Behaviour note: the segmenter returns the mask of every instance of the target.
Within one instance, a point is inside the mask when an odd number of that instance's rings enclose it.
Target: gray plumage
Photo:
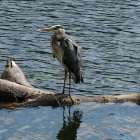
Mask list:
[[[51,39],[51,47],[53,52],[54,58],[55,56],[64,67],[67,71],[68,72],[70,72],[73,78],[73,79],[76,83],[80,83],[80,81],[84,81],[83,80],[81,72],[81,59],[78,46],[76,44],[68,35],[64,34],[53,34],[52,38]]]
[[[71,75],[76,84],[77,83],[83,82],[82,74],[81,69],[81,58],[79,48],[77,44],[75,42],[69,35],[65,34],[65,30],[59,25],[55,25],[50,28],[39,29],[42,31],[49,31],[53,33],[52,37],[51,38],[51,47],[53,54],[53,56],[57,58],[60,63],[61,63],[65,70],[65,76],[63,89],[63,93],[64,93],[65,83],[67,75],[67,72],[69,72],[69,80],[71,79]],[[70,92],[69,93],[70,95]]]

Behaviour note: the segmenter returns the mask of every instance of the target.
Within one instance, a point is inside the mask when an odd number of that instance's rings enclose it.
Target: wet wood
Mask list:
[[[12,102],[12,107],[13,105],[18,106],[62,106],[70,106],[74,104],[78,104],[86,102],[91,102],[110,103],[116,103],[133,102],[139,104],[140,104],[140,93],[136,94],[123,95],[111,96],[106,96],[86,97],[81,97],[71,96],[71,99],[68,95],[64,94],[57,93],[46,91],[41,90],[33,87],[29,84],[25,77],[26,76],[23,76],[18,79],[17,73],[16,71],[16,76],[14,76],[15,73],[13,68],[12,72],[11,73],[11,69],[16,66],[19,70],[20,68],[16,65],[11,67],[7,66],[5,71],[3,71],[9,73],[10,70],[10,82],[7,74],[5,75],[6,79],[5,81],[4,76],[1,77],[4,79],[0,79],[0,102]],[[13,81],[11,77],[14,77],[16,80]],[[14,75],[12,76],[11,75],[12,73]],[[19,72],[22,74],[24,73]],[[15,71],[17,69],[16,67]],[[9,105],[8,103],[7,107]],[[8,61],[7,64],[9,63]]]

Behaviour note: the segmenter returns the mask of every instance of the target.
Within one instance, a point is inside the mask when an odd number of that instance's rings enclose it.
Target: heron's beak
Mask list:
[[[39,29],[39,31],[49,31],[47,32],[51,31],[51,28],[42,28],[44,29]]]

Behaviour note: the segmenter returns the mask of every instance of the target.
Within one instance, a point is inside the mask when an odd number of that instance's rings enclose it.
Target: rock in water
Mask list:
[[[8,60],[7,61],[7,65],[4,67],[6,67],[4,72],[2,73],[1,78],[2,79],[8,80],[12,82],[14,82],[18,84],[24,85],[30,87],[32,87],[28,81],[26,79],[23,73],[19,67],[18,67],[14,61]]]

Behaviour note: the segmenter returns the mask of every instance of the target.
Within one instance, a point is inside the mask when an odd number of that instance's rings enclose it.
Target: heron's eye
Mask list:
[[[53,29],[57,30],[60,28],[58,27],[56,27]]]

